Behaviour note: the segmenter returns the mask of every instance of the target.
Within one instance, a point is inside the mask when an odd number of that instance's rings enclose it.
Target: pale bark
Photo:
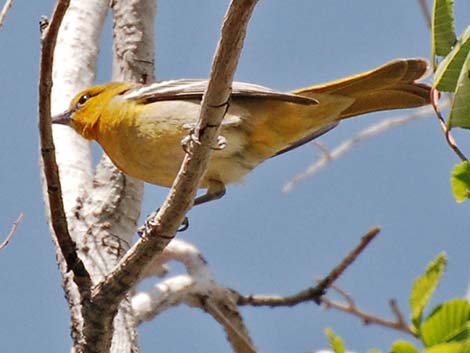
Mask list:
[[[52,102],[51,109],[52,115],[60,113],[67,109],[73,96],[82,90],[92,85],[95,79],[96,63],[99,50],[99,41],[108,7],[108,1],[104,0],[94,1],[90,0],[82,1],[72,0],[60,29],[54,54],[53,83],[51,96]],[[91,152],[91,145],[71,129],[65,126],[53,125],[54,141],[56,148],[57,163],[59,167],[65,209],[72,233],[73,225],[73,210],[76,206],[77,201],[84,191],[90,188],[93,176]]]
[[[183,263],[188,274],[174,276],[158,283],[151,289],[137,293],[132,299],[132,306],[138,321],[148,321],[153,319],[162,312],[177,305],[183,304],[201,309],[211,315],[224,329],[234,352],[240,353],[245,352],[256,352],[245,324],[237,306],[238,294],[220,285],[213,276],[206,261],[196,247],[184,241],[174,238],[152,265],[147,267],[146,277],[158,272],[163,264],[173,260]]]
[[[80,84],[89,85],[94,76],[94,64],[98,49],[91,47],[89,51],[82,44],[98,40],[106,11],[106,1],[73,1],[70,7],[68,2],[60,1],[48,26],[44,35],[41,57],[39,120],[42,159],[44,168],[44,189],[47,213],[50,222],[52,234],[57,246],[57,257],[62,275],[64,289],[71,313],[72,323],[72,335],[75,344],[80,341],[80,332],[84,324],[81,308],[82,295],[90,290],[90,278],[82,262],[78,260],[74,232],[68,230],[65,215],[72,222],[73,215],[72,211],[81,189],[86,185],[91,166],[87,144],[82,143],[78,136],[65,132],[67,142],[56,134],[55,147],[52,141],[52,131],[49,120],[51,113],[61,112],[66,106],[71,96],[81,89]],[[59,9],[67,10],[62,23],[56,15]],[[61,190],[61,183],[69,196],[63,200]],[[55,150],[68,151],[56,158]],[[61,179],[59,184],[56,161],[58,161]],[[54,29],[60,25],[57,36]],[[56,49],[52,56],[50,46]],[[52,67],[54,58],[56,65]]]
[[[54,126],[54,136],[63,192],[64,206],[72,238],[77,242],[77,250],[95,284],[100,281],[113,267],[131,243],[139,215],[143,189],[143,183],[124,177],[105,157],[93,178],[93,173],[90,144],[69,128],[61,126]],[[72,1],[60,30],[55,51],[53,78],[54,84],[52,94],[52,113],[56,114],[66,110],[72,97],[80,91],[93,84],[100,37],[109,1]],[[124,2],[133,15],[127,18],[122,10],[118,21],[117,32],[121,41],[115,43],[116,52],[124,48],[127,53],[132,51],[126,47],[126,36],[118,33],[124,28],[133,28],[132,47],[137,53],[123,60],[119,56],[115,63],[119,64],[121,77],[113,77],[130,80],[146,72],[148,77],[153,77],[153,54],[154,50],[153,29],[153,22],[155,11],[155,1],[142,1]],[[114,326],[107,334],[113,334],[111,351],[120,352],[138,352],[136,329],[128,301],[124,301],[115,317]],[[81,305],[83,301],[75,287],[70,274],[66,273],[66,266],[60,265],[64,275],[64,288],[67,294],[72,315],[72,328],[76,349],[82,349],[91,338],[86,334],[88,326],[86,311]],[[129,26],[132,21],[136,22],[136,26]],[[141,66],[139,59],[146,63]],[[94,349],[100,349],[99,343]],[[139,57],[144,51],[146,55]],[[120,4],[116,1],[115,8]],[[143,45],[142,40],[148,41]]]
[[[1,11],[0,12],[0,30],[3,25],[7,15],[13,4],[13,0],[6,0],[6,1]]]

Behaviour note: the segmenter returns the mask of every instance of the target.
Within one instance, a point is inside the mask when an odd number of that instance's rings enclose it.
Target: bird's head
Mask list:
[[[131,84],[112,82],[91,87],[77,94],[72,100],[68,110],[56,116],[52,117],[52,124],[58,124],[67,125],[71,127],[84,138],[89,139],[96,139],[96,133],[97,125],[105,109],[111,102],[114,97],[125,92],[130,88]]]

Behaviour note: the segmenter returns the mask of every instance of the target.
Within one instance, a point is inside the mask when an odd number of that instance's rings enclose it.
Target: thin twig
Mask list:
[[[431,12],[428,5],[426,0],[418,0],[419,6],[420,4],[421,11],[428,27],[430,30],[432,26],[432,19]]]
[[[245,296],[234,291],[238,296],[237,301],[237,305],[264,306],[276,307],[283,306],[294,306],[304,302],[313,301],[319,304],[322,302],[322,297],[326,291],[352,263],[375,237],[377,236],[380,230],[377,226],[368,231],[361,239],[360,243],[323,279],[314,287],[310,287],[295,294],[290,296],[262,295],[251,295]]]
[[[303,172],[297,175],[285,184],[282,190],[285,193],[291,192],[298,183],[314,175],[333,161],[350,151],[353,147],[362,142],[385,132],[393,128],[407,124],[411,122],[428,116],[433,111],[427,107],[422,109],[412,115],[401,115],[380,121],[369,126],[350,139],[344,141],[329,152],[325,152],[325,148],[322,144],[321,152],[322,150],[323,154],[317,161],[311,165]]]
[[[1,244],[0,242],[0,250],[1,250],[7,246],[12,238],[16,232],[17,228],[22,220],[23,218],[23,213],[20,213],[19,217],[17,219],[13,224],[9,233],[5,239]]]
[[[330,287],[339,294],[345,300],[347,304],[352,305],[354,305],[354,300],[352,296],[347,292],[343,289],[335,285],[333,285]]]
[[[450,130],[441,112],[439,105],[439,91],[432,87],[431,92],[431,103],[439,122],[441,128],[444,133],[445,137],[447,143],[450,147],[462,161],[467,161],[468,159],[458,147],[453,137],[450,132]]]
[[[0,29],[2,27],[8,13],[13,4],[13,0],[6,0],[6,1],[0,13]]]
[[[378,316],[368,313],[358,308],[355,304],[347,303],[342,303],[331,300],[327,298],[323,297],[321,300],[323,305],[327,309],[333,308],[340,311],[350,314],[357,317],[362,321],[364,325],[374,324],[389,328],[415,336],[413,332],[403,319],[403,314],[399,310],[395,303],[392,310],[396,318],[395,320],[391,320],[382,318]]]
[[[229,318],[226,312],[230,311],[231,316],[235,315],[238,316],[239,312],[233,312],[234,308],[230,308],[231,304],[228,300],[218,301],[216,299],[215,303],[210,299],[206,299],[202,305],[202,307],[212,315],[212,317],[222,325],[228,337],[231,342],[235,352],[256,353],[257,351],[250,340],[250,338],[247,333],[243,334],[234,322],[232,322],[233,318]]]
[[[405,319],[403,314],[399,308],[396,300],[394,299],[390,299],[389,304],[390,308],[392,312],[395,316],[397,322],[407,327],[408,327],[406,323],[406,319]]]
[[[56,160],[51,124],[51,102],[50,98],[52,83],[52,71],[54,50],[59,29],[63,18],[69,5],[70,0],[59,0],[53,13],[52,18],[42,37],[42,42],[39,83],[39,121],[40,143],[44,174],[47,186],[50,215],[50,220],[61,252],[67,265],[69,271],[73,271],[74,275],[74,280],[82,294],[87,293],[91,285],[91,279],[83,263],[78,256],[76,250],[76,245],[69,233],[63,205],[62,193]]]
[[[361,239],[360,243],[341,261],[341,263],[332,270],[327,277],[320,281],[318,285],[323,292],[335,282],[342,274],[357,258],[362,252],[379,233],[381,228],[375,227],[367,232]]]

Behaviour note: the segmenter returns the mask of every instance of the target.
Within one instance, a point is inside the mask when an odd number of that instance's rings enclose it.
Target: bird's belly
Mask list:
[[[188,131],[184,130],[174,134],[165,133],[159,136],[148,136],[142,131],[129,135],[132,131],[128,129],[126,138],[118,137],[119,143],[112,142],[110,138],[106,139],[111,143],[100,143],[115,165],[126,174],[149,183],[167,187],[171,187],[179,170],[185,154],[180,141],[187,135]],[[201,182],[201,188],[207,188],[211,180],[219,181],[225,184],[240,182],[247,173],[254,167],[246,163],[243,153],[243,140],[238,130],[227,129],[221,133],[227,140],[227,146],[221,150],[214,149],[206,172]]]

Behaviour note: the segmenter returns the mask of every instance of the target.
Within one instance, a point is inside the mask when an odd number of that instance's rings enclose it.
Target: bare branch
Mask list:
[[[13,4],[13,0],[6,0],[6,1],[0,13],[0,29],[2,27],[8,13]]]
[[[166,263],[172,260],[179,261],[185,265],[188,275],[182,275],[174,276],[158,283],[152,289],[137,293],[132,299],[132,307],[139,321],[150,320],[160,313],[174,306],[184,303],[190,306],[199,308],[210,314],[217,321],[221,324],[225,331],[234,351],[239,353],[244,352],[256,352],[242,317],[236,304],[236,296],[233,291],[227,289],[218,284],[211,274],[207,263],[197,248],[190,244],[178,239],[173,239],[163,252],[147,269],[147,275],[153,274],[155,269],[159,269]]]
[[[354,305],[354,300],[352,296],[347,292],[341,288],[335,285],[333,285],[330,287],[341,296],[345,300],[347,304],[352,305]]]
[[[53,114],[61,113],[68,108],[72,97],[86,87],[90,86],[94,80],[95,76],[96,61],[99,49],[99,40],[108,8],[109,0],[84,1],[72,0],[61,23],[54,49],[54,57],[52,78],[53,82],[51,96],[52,110]],[[104,256],[95,256],[96,252],[84,242],[92,237],[89,219],[84,216],[84,205],[85,195],[92,192],[93,172],[91,149],[91,144],[68,127],[54,125],[53,130],[56,163],[58,163],[63,203],[70,235],[76,243],[76,250],[84,264],[93,282],[100,272],[94,264]],[[76,275],[68,270],[67,258],[63,254],[52,229],[52,237],[56,244],[57,259],[62,276],[64,292],[68,303],[71,316],[71,332],[74,350],[83,352],[83,346],[89,336],[87,330],[90,326],[85,318],[85,308],[89,308],[89,291],[76,283]],[[47,184],[44,180],[43,185],[44,196],[47,205],[49,194]],[[41,20],[43,31],[47,28],[47,21]],[[48,223],[52,225],[52,216],[48,214]],[[96,237],[96,243],[100,240]]]
[[[156,1],[149,1],[135,0],[131,1],[113,0],[111,4],[113,15],[113,71],[112,76],[114,80],[130,82],[139,82],[144,83],[148,81],[154,81],[155,44],[154,27],[156,8]]]
[[[314,287],[310,287],[291,296],[256,295],[244,296],[234,291],[237,295],[237,305],[265,306],[276,307],[281,306],[293,306],[304,302],[313,301],[318,304],[322,301],[322,297],[327,289],[333,285],[333,284],[345,270],[360,254],[367,246],[378,234],[380,230],[379,228],[371,228],[362,238],[360,242],[336,267],[331,270],[329,274]]]
[[[431,103],[439,122],[441,128],[444,133],[446,141],[449,146],[462,161],[467,161],[467,158],[459,148],[450,132],[450,129],[445,120],[442,114],[441,110],[439,106],[439,91],[432,87],[431,94]]]
[[[210,314],[213,318],[221,324],[225,331],[235,353],[256,353],[257,351],[251,341],[247,330],[240,315],[237,305],[233,299],[233,293],[225,289],[219,288],[222,292],[221,295],[213,295],[207,299],[203,296],[199,296],[199,307]],[[243,326],[239,327],[241,323]]]
[[[188,274],[200,280],[212,280],[213,278],[208,266],[208,263],[198,249],[193,245],[183,240],[175,238],[169,243],[160,256],[156,257],[152,263],[148,265],[144,274],[143,277],[147,277],[161,274],[161,267],[171,261],[178,261],[184,265]]]
[[[402,325],[407,327],[406,321],[403,314],[399,308],[396,300],[394,299],[390,299],[389,304],[390,308],[392,312],[395,316],[397,322]]]
[[[419,6],[420,4],[421,11],[428,27],[431,30],[432,22],[431,12],[429,8],[426,0],[418,0]]]
[[[67,265],[67,271],[72,271],[74,274],[74,280],[85,298],[91,285],[91,279],[85,268],[83,263],[78,256],[76,252],[76,245],[69,233],[63,205],[61,187],[55,155],[55,148],[53,140],[51,124],[51,102],[50,98],[52,83],[52,75],[53,55],[59,28],[66,11],[69,5],[69,0],[59,0],[57,4],[49,24],[43,35],[42,42],[39,85],[39,123],[41,152],[45,177],[47,185],[49,206],[51,218],[51,223],[54,230],[57,241],[64,259]]]
[[[19,217],[17,219],[13,224],[9,233],[5,239],[1,244],[0,242],[0,250],[1,250],[7,246],[12,238],[16,232],[17,228],[22,220],[23,218],[23,213],[20,213]]]
[[[342,274],[357,258],[362,252],[379,233],[381,228],[375,227],[367,232],[361,239],[360,243],[343,259],[341,263],[332,270],[327,277],[320,281],[318,286],[322,289],[323,292],[335,282]]]
[[[114,271],[101,283],[96,287],[93,296],[96,303],[105,310],[109,310],[109,297],[118,302],[126,292],[136,284],[144,271],[147,264],[151,263],[154,258],[160,254],[174,236],[186,213],[192,205],[200,180],[207,166],[211,149],[218,135],[218,126],[222,120],[230,93],[231,84],[238,59],[240,54],[248,22],[257,0],[234,0],[231,4],[225,19],[219,44],[214,61],[208,88],[202,103],[201,114],[203,118],[198,125],[199,137],[201,144],[196,145],[190,156],[186,156],[181,169],[171,190],[160,211],[152,222],[154,225],[150,232],[144,233],[142,237],[126,255]]]
[[[429,116],[432,108],[426,107],[420,109],[417,113],[410,115],[400,115],[395,117],[389,118],[369,126],[350,139],[346,140],[329,152],[327,154],[324,147],[321,148],[323,155],[303,172],[297,175],[284,185],[282,191],[285,193],[291,192],[298,183],[314,175],[333,161],[350,151],[356,145],[396,127],[407,124],[413,121]]]
[[[360,309],[354,303],[342,303],[331,300],[327,298],[322,298],[321,301],[326,309],[330,309],[332,308],[352,315],[358,317],[362,321],[364,325],[374,324],[393,329],[414,336],[416,335],[413,332],[403,319],[403,314],[399,310],[394,300],[390,302],[392,311],[395,316],[395,320],[391,320],[385,319],[375,315],[368,313]]]
[[[139,324],[145,321],[153,320],[156,316],[172,307],[182,304],[189,291],[196,285],[193,277],[189,275],[177,275],[156,283],[150,290],[141,291],[134,295],[131,299],[132,308],[134,312],[136,319]]]

